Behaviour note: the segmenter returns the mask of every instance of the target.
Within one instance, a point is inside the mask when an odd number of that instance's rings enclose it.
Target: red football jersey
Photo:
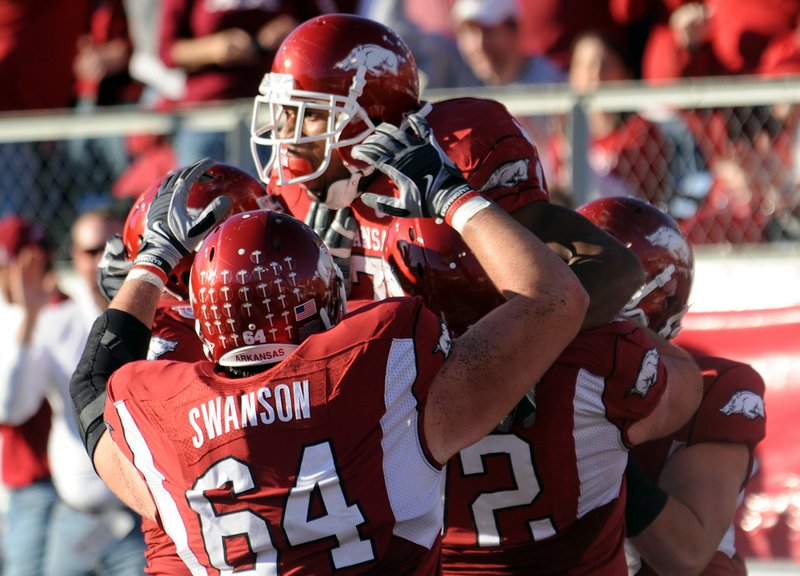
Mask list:
[[[179,554],[193,574],[216,574],[230,570],[262,569],[269,574],[433,574],[438,570],[442,515],[441,468],[428,453],[421,416],[426,394],[449,349],[449,339],[439,320],[416,299],[392,299],[363,308],[330,330],[310,337],[290,357],[261,374],[235,379],[216,371],[211,362],[146,361],[127,364],[110,377],[105,415],[113,439],[147,481],[158,509],[159,521],[176,544]]]
[[[195,319],[191,306],[188,301],[181,301],[165,292],[159,303],[153,323],[151,327],[152,335],[147,356],[147,360],[177,360],[189,362],[193,362],[206,359],[201,341],[195,329]]]
[[[621,489],[630,446],[628,431],[630,426],[649,415],[658,404],[667,382],[666,371],[654,346],[641,328],[622,320],[580,333],[538,383],[527,401],[521,401],[507,423],[490,435],[457,455],[448,465],[447,474],[443,560],[445,574],[558,574],[627,575],[624,553],[624,494]]]
[[[182,301],[165,292],[158,304],[158,308],[151,328],[152,332],[147,360],[177,360],[187,362],[196,362],[206,359],[201,341],[195,330],[195,318],[190,304],[186,301]],[[185,576],[191,574],[187,566],[180,558],[174,543],[159,524],[147,518],[142,518],[141,526],[146,545],[145,556],[146,560],[145,573],[151,576]]]
[[[751,474],[754,464],[754,451],[757,444],[764,438],[766,431],[766,415],[764,402],[765,384],[760,374],[749,365],[735,361],[716,357],[697,355],[693,357],[703,373],[704,395],[698,410],[685,426],[669,437],[646,443],[636,447],[630,454],[643,471],[653,479],[657,479],[670,456],[685,447],[704,442],[740,443],[746,445],[750,452],[747,478]],[[706,576],[743,576],[747,573],[743,560],[735,553],[735,528],[731,524],[711,562],[702,574]],[[648,575],[656,573],[645,565],[638,574]]]
[[[442,149],[460,169],[471,186],[495,201],[509,213],[535,201],[549,201],[546,182],[536,146],[519,123],[502,104],[493,100],[473,98],[458,98],[432,103],[426,118]],[[381,259],[385,237],[394,218],[384,215],[378,216],[374,210],[357,199],[351,204],[360,228],[352,246],[350,278],[353,283],[347,300],[352,309],[361,301],[386,298]],[[309,200],[295,185],[277,191],[283,198],[289,213],[303,221],[308,211]],[[391,196],[398,196],[395,184],[387,177],[379,174],[364,191]],[[276,192],[276,187],[271,187],[271,194]]]

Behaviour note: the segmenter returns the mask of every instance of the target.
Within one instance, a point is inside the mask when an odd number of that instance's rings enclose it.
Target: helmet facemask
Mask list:
[[[322,176],[330,164],[333,151],[357,144],[374,131],[376,127],[358,101],[364,86],[366,69],[360,68],[355,76],[347,96],[294,89],[294,77],[288,74],[269,73],[264,76],[255,100],[251,126],[251,151],[261,180],[267,183],[274,169],[279,185],[307,182]],[[319,166],[296,166],[299,175],[293,172],[287,147],[321,141],[325,143],[324,156]],[[303,134],[303,127],[306,114],[318,113],[327,115],[327,127],[322,133],[311,136]],[[295,126],[291,136],[282,138],[277,135],[288,119],[287,109],[295,112]],[[363,123],[363,129],[343,137],[347,128]],[[345,162],[345,166],[353,173],[359,172],[357,168]],[[262,147],[269,147],[264,152],[268,159],[262,160]]]
[[[656,302],[660,302],[662,310],[667,311],[672,305],[670,301],[674,296],[669,294],[667,286],[671,281],[675,281],[676,265],[670,264],[665,269],[643,285],[631,298],[621,312],[622,316],[642,326],[651,327],[662,337],[669,340],[677,336],[682,327],[681,322],[688,309],[688,305],[684,305],[678,312],[663,320],[661,326],[651,326],[655,321],[648,316],[646,309],[652,309]],[[642,303],[646,300],[651,303],[643,307]],[[671,292],[674,294],[674,285]]]

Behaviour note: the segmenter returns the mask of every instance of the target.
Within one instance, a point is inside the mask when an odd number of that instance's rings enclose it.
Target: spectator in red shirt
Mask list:
[[[238,3],[191,0],[165,0],[161,7],[160,55],[166,66],[185,70],[187,75],[185,95],[175,104],[187,107],[205,103],[250,97],[255,93],[264,73],[269,71],[275,51],[282,40],[299,22],[301,17],[292,3],[287,1],[275,2]],[[175,134],[174,144],[177,165],[188,165],[203,157],[210,157],[218,161],[225,160],[224,133],[199,131],[182,127]]]
[[[653,0],[646,2],[627,0],[610,0],[611,11],[617,21],[625,25],[648,17],[655,18],[643,57],[642,78],[657,81],[664,81],[677,78],[742,74],[757,74],[764,53],[776,42],[797,28],[800,15],[800,0],[765,0],[759,3],[748,0]]]
[[[670,187],[668,165],[670,145],[656,124],[637,114],[590,110],[587,115],[589,137],[588,156],[590,175],[589,190],[579,192],[587,199],[610,196],[635,195],[655,204],[665,205]],[[587,33],[580,36],[575,43],[569,73],[569,83],[576,92],[589,93],[604,83],[630,80],[630,73],[622,52],[611,40],[598,33]],[[573,192],[569,165],[571,150],[563,132],[557,132],[550,140],[548,150],[554,170],[548,182],[569,200]]]
[[[88,0],[0,0],[0,105],[0,112],[67,108],[72,104],[74,78],[71,64],[77,49],[77,39],[82,32],[88,8]],[[32,198],[41,162],[35,143],[25,142],[0,143],[0,165],[11,167],[0,181],[0,215],[11,213],[34,213],[40,207],[33,205]]]
[[[623,46],[626,41],[626,34],[624,28],[612,19],[607,2],[572,0],[520,0],[521,12],[521,29],[525,53],[547,56],[558,64],[566,71],[570,65],[573,41],[581,34],[590,31],[599,31]]]
[[[7,412],[5,399],[10,383],[6,370],[0,370],[0,440],[2,444],[2,459],[0,463],[0,482],[8,493],[8,501],[5,512],[6,527],[2,541],[3,576],[41,576],[46,552],[48,527],[53,506],[58,498],[50,477],[49,463],[47,457],[47,445],[50,428],[51,408],[45,399],[34,415],[21,423],[14,421],[14,415]],[[0,296],[9,307],[6,311],[10,316],[21,303],[22,291],[19,287],[22,274],[30,274],[37,270],[46,278],[49,285],[48,296],[56,300],[61,296],[56,287],[50,264],[49,249],[41,226],[16,216],[0,217]],[[8,338],[14,338],[14,330],[7,330]],[[0,361],[5,366],[6,360],[0,352]]]
[[[83,34],[77,40],[78,51],[72,63],[75,76],[75,110],[82,115],[92,115],[102,106],[137,104],[143,90],[141,84],[131,78],[128,69],[132,48],[125,9],[121,0],[91,0],[90,10]],[[69,169],[74,178],[74,197],[82,197],[85,202],[94,199],[108,200],[109,188],[127,167],[131,159],[124,136],[120,134],[100,138],[67,140],[64,145],[70,163]]]

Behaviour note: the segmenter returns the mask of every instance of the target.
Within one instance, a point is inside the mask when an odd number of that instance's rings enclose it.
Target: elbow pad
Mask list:
[[[150,329],[132,315],[119,310],[109,309],[102,313],[95,322],[89,335],[83,354],[70,382],[70,391],[76,420],[83,442],[91,459],[97,444],[104,431],[103,418],[106,396],[106,385],[112,373],[121,366],[132,361],[146,359],[151,333]]]

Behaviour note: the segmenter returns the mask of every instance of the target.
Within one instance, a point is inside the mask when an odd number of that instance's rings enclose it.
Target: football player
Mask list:
[[[194,254],[186,254],[171,272],[157,309],[151,329],[152,334],[147,352],[147,359],[177,360],[191,362],[205,359],[202,343],[195,332],[195,319],[189,301],[189,275]],[[189,209],[198,212],[219,195],[225,195],[230,201],[230,208],[224,217],[237,213],[266,207],[271,201],[260,182],[238,168],[220,163],[207,163],[202,174],[188,192],[187,205]],[[145,220],[150,206],[161,184],[171,176],[167,175],[149,188],[137,198],[126,219],[122,236],[114,236],[107,244],[98,271],[98,282],[103,293],[110,300],[117,293],[139,251],[146,226]],[[141,520],[146,546],[146,562],[145,573],[154,576],[179,576],[191,573],[178,555],[174,544],[160,525],[145,517]]]
[[[443,543],[444,574],[578,574],[613,575],[626,574],[623,477],[630,447],[673,431],[687,419],[699,401],[700,375],[689,356],[665,342],[656,342],[634,323],[619,319],[603,326],[582,331],[540,378],[530,377],[531,389],[494,432],[458,453],[448,464],[445,498],[445,529]],[[456,234],[440,221],[399,218],[387,236],[385,258],[388,293],[419,295],[458,335],[504,301],[477,260]]]
[[[438,571],[442,516],[441,470],[450,457],[491,430],[578,332],[588,306],[588,295],[565,263],[527,230],[453,174],[427,134],[420,133],[411,161],[393,168],[410,182],[438,181],[432,189],[404,185],[404,207],[416,214],[443,217],[459,231],[507,301],[453,342],[445,326],[415,298],[382,301],[342,318],[342,279],[321,239],[299,220],[271,211],[245,211],[213,227],[228,206],[220,197],[193,218],[186,210],[186,192],[202,167],[195,166],[164,182],[148,210],[143,240],[132,269],[106,313],[99,318],[72,382],[73,402],[99,473],[135,510],[163,524],[193,574],[250,569],[266,573],[427,574]],[[173,268],[184,255],[196,249],[208,231],[191,268],[190,299],[210,362],[128,362],[143,355],[160,295]],[[376,133],[359,146],[365,159],[391,167],[397,155],[383,153],[388,135]]]
[[[703,374],[703,398],[697,411],[683,428],[668,437],[636,447],[632,452],[627,477],[628,502],[627,507],[628,535],[635,549],[631,556],[632,572],[643,575],[664,574],[746,575],[744,560],[735,551],[733,518],[754,465],[754,449],[765,434],[764,380],[751,366],[733,360],[692,353]],[[673,219],[653,206],[638,199],[625,197],[600,199],[580,207],[579,211],[627,245],[637,254],[647,273],[646,283],[625,308],[624,314],[636,322],[658,332],[667,339],[678,335],[688,304],[694,269],[692,250]]]
[[[644,277],[638,261],[620,244],[573,211],[550,203],[543,171],[536,147],[519,123],[504,106],[493,100],[467,97],[434,102],[420,101],[417,65],[407,45],[394,31],[379,23],[350,14],[330,14],[308,20],[296,28],[279,47],[271,72],[264,76],[255,101],[251,130],[252,151],[259,173],[271,193],[282,196],[292,214],[313,226],[341,258],[351,250],[348,278],[353,282],[348,297],[351,307],[384,297],[381,260],[384,238],[393,218],[362,203],[363,192],[397,196],[396,186],[389,177],[353,156],[353,146],[364,140],[382,121],[401,127],[408,114],[424,116],[438,142],[472,187],[497,203],[554,248],[569,263],[590,294],[592,304],[586,321],[589,326],[604,324],[617,313]]]

